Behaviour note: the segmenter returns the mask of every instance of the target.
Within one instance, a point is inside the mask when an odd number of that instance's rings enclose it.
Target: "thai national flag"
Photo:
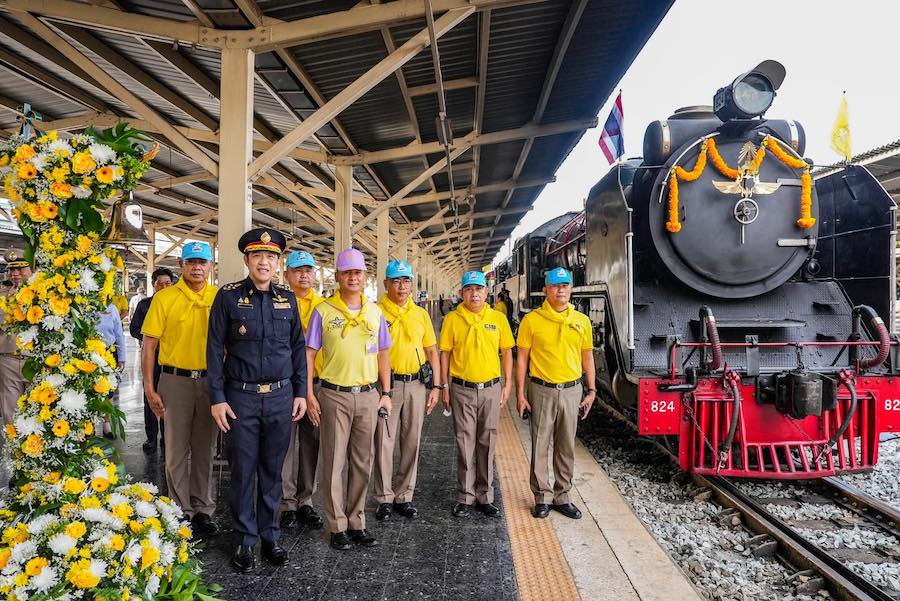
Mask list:
[[[599,144],[610,165],[625,153],[623,132],[624,116],[621,93],[621,90],[616,99],[599,140]]]

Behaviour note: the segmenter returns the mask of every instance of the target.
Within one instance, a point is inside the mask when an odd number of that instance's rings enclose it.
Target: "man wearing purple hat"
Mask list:
[[[366,266],[362,253],[353,248],[340,251],[335,266],[338,291],[314,308],[307,330],[308,414],[313,424],[320,427],[326,524],[331,534],[331,547],[346,551],[354,543],[372,547],[378,542],[365,528],[365,500],[373,462],[374,433],[380,409],[390,416],[392,395],[389,351],[392,341],[383,313],[377,304],[368,302],[363,295],[366,279]],[[322,358],[317,395],[313,387],[313,368],[320,353]],[[346,499],[341,475],[346,465],[348,470]],[[381,394],[375,387],[380,382]]]

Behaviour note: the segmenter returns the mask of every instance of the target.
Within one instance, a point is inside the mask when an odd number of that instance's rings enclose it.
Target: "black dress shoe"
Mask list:
[[[377,539],[364,528],[359,530],[348,529],[347,533],[352,541],[357,544],[368,547],[372,547],[378,544]]]
[[[351,541],[346,531],[340,531],[342,532],[332,533],[331,537],[330,546],[335,549],[340,550],[349,550],[351,547]]]
[[[392,513],[392,507],[391,503],[380,503],[375,513],[376,520],[381,521],[389,520]]]
[[[216,524],[214,523],[209,515],[202,513],[197,513],[191,520],[192,527],[195,537],[205,538],[214,536],[218,534],[219,530]]]
[[[418,514],[417,509],[413,506],[411,502],[405,502],[401,503],[393,503],[393,511],[409,519],[413,519],[417,518]]]
[[[147,440],[146,442],[142,444],[142,449],[144,453],[150,454],[155,453],[157,448],[156,441]]]
[[[270,563],[277,566],[282,566],[286,564],[288,560],[288,555],[286,551],[278,542],[262,541],[261,548],[261,555]]]
[[[235,550],[231,558],[231,564],[239,573],[247,573],[253,570],[255,566],[255,560],[252,546],[246,545],[238,545]]]
[[[297,512],[292,510],[287,510],[282,513],[280,520],[280,528],[292,528],[298,526],[298,519]]]
[[[453,508],[452,512],[455,517],[467,517],[470,513],[470,505],[462,503],[457,503]]]
[[[320,517],[312,506],[302,505],[297,512],[297,519],[300,524],[308,526],[312,529],[322,529],[324,522],[322,518]]]
[[[497,506],[492,503],[476,503],[476,507],[480,512],[489,517],[501,517],[501,510]]]
[[[548,504],[539,503],[534,506],[532,514],[536,518],[546,518],[550,512],[550,508]]]
[[[564,504],[554,504],[550,507],[556,511],[571,519],[579,519],[583,516],[581,512],[573,503],[566,503]]]

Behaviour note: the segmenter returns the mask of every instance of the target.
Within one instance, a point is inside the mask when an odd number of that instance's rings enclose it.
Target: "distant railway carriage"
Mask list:
[[[806,133],[797,121],[763,117],[784,77],[784,68],[776,61],[766,61],[717,92],[713,107],[688,107],[646,128],[643,159],[618,164],[591,189],[584,212],[562,215],[518,240],[510,259],[498,267],[494,290],[509,289],[517,316],[540,305],[543,272],[559,265],[574,271],[573,302],[591,317],[598,356],[598,383],[608,402],[633,420],[643,435],[663,436],[678,447],[681,468],[700,473],[769,478],[806,478],[870,469],[878,462],[879,434],[900,430],[900,350],[882,319],[894,315],[896,223],[896,204],[865,167],[851,166],[814,182],[809,161],[803,158]]]

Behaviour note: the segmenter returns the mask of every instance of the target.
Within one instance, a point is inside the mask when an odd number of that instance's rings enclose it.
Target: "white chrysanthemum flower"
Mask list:
[[[139,516],[145,518],[152,517],[156,517],[158,514],[158,512],[152,503],[147,502],[143,501],[137,501],[134,505],[135,513]]]
[[[93,352],[89,355],[91,360],[101,368],[105,367],[108,365],[106,360],[102,356],[95,352]]]
[[[116,390],[117,389],[119,384],[119,380],[117,376],[113,374],[108,374],[107,378],[110,384],[112,390]]]
[[[75,146],[82,146],[90,144],[93,140],[93,138],[85,134],[77,134],[72,136],[70,140],[71,144]]]
[[[126,556],[133,562],[139,561],[142,555],[142,549],[140,545],[135,542],[126,550]]]
[[[35,326],[31,326],[26,330],[18,334],[18,339],[20,343],[24,345],[31,343],[36,339],[38,332],[38,328]]]
[[[44,170],[47,162],[50,158],[48,154],[44,152],[40,152],[30,159],[30,161],[33,166],[40,171]]]
[[[56,331],[63,327],[64,321],[63,317],[55,315],[46,315],[42,320],[42,324],[44,328],[52,331]]]
[[[154,484],[147,482],[141,482],[136,484],[136,485],[141,487],[145,489],[152,495],[158,494],[158,487]]]
[[[84,186],[76,186],[72,188],[72,192],[75,197],[81,199],[90,197],[92,193],[90,189]]]
[[[114,492],[108,495],[108,504],[110,507],[114,507],[123,503],[128,503],[130,498],[118,492]]]
[[[44,431],[43,427],[34,417],[30,417],[20,414],[16,418],[14,423],[17,433],[23,436],[27,436],[33,434],[42,434]]]
[[[101,271],[108,272],[114,268],[114,265],[110,259],[104,254],[100,256],[100,262],[97,264]]]
[[[81,392],[73,390],[64,390],[60,396],[59,407],[64,411],[77,414],[82,412],[86,409],[87,399],[85,394]]]
[[[108,523],[113,516],[110,513],[103,509],[97,508],[85,508],[82,513],[83,517],[86,521],[102,523]]]
[[[102,165],[112,162],[116,159],[116,154],[113,149],[106,145],[98,143],[94,143],[89,146],[89,150],[95,162]]]
[[[164,565],[168,565],[173,564],[175,560],[176,550],[176,546],[170,542],[166,542],[161,546],[160,551],[160,562]]]
[[[106,573],[107,566],[107,562],[103,560],[94,558],[90,562],[90,570],[93,575],[101,579],[105,577]]]
[[[70,346],[74,340],[74,334],[70,331],[64,331],[62,343],[64,347]]]
[[[37,593],[42,593],[47,591],[59,582],[58,576],[55,570],[49,566],[47,566],[42,569],[40,573],[32,578],[31,583]]]
[[[48,375],[44,379],[44,381],[54,388],[59,388],[64,384],[66,379],[64,375],[56,373]]]
[[[57,533],[48,540],[48,544],[51,550],[57,555],[64,556],[76,546],[76,542],[74,538],[64,533]]]
[[[93,270],[88,268],[84,268],[79,271],[79,290],[83,293],[88,294],[86,293],[94,292],[99,290],[99,286],[95,278]]]
[[[37,552],[37,543],[31,540],[28,540],[15,545],[12,549],[10,557],[10,562],[22,563],[34,557]]]
[[[28,530],[30,534],[35,535],[39,534],[52,524],[56,523],[59,519],[56,515],[50,514],[44,514],[33,519],[28,525]]]
[[[73,151],[72,147],[68,141],[62,139],[58,139],[53,141],[48,144],[47,148],[50,153],[64,152],[70,155]]]
[[[160,585],[160,578],[155,575],[151,575],[147,582],[146,591],[149,597],[152,598],[155,596],[159,589]]]

